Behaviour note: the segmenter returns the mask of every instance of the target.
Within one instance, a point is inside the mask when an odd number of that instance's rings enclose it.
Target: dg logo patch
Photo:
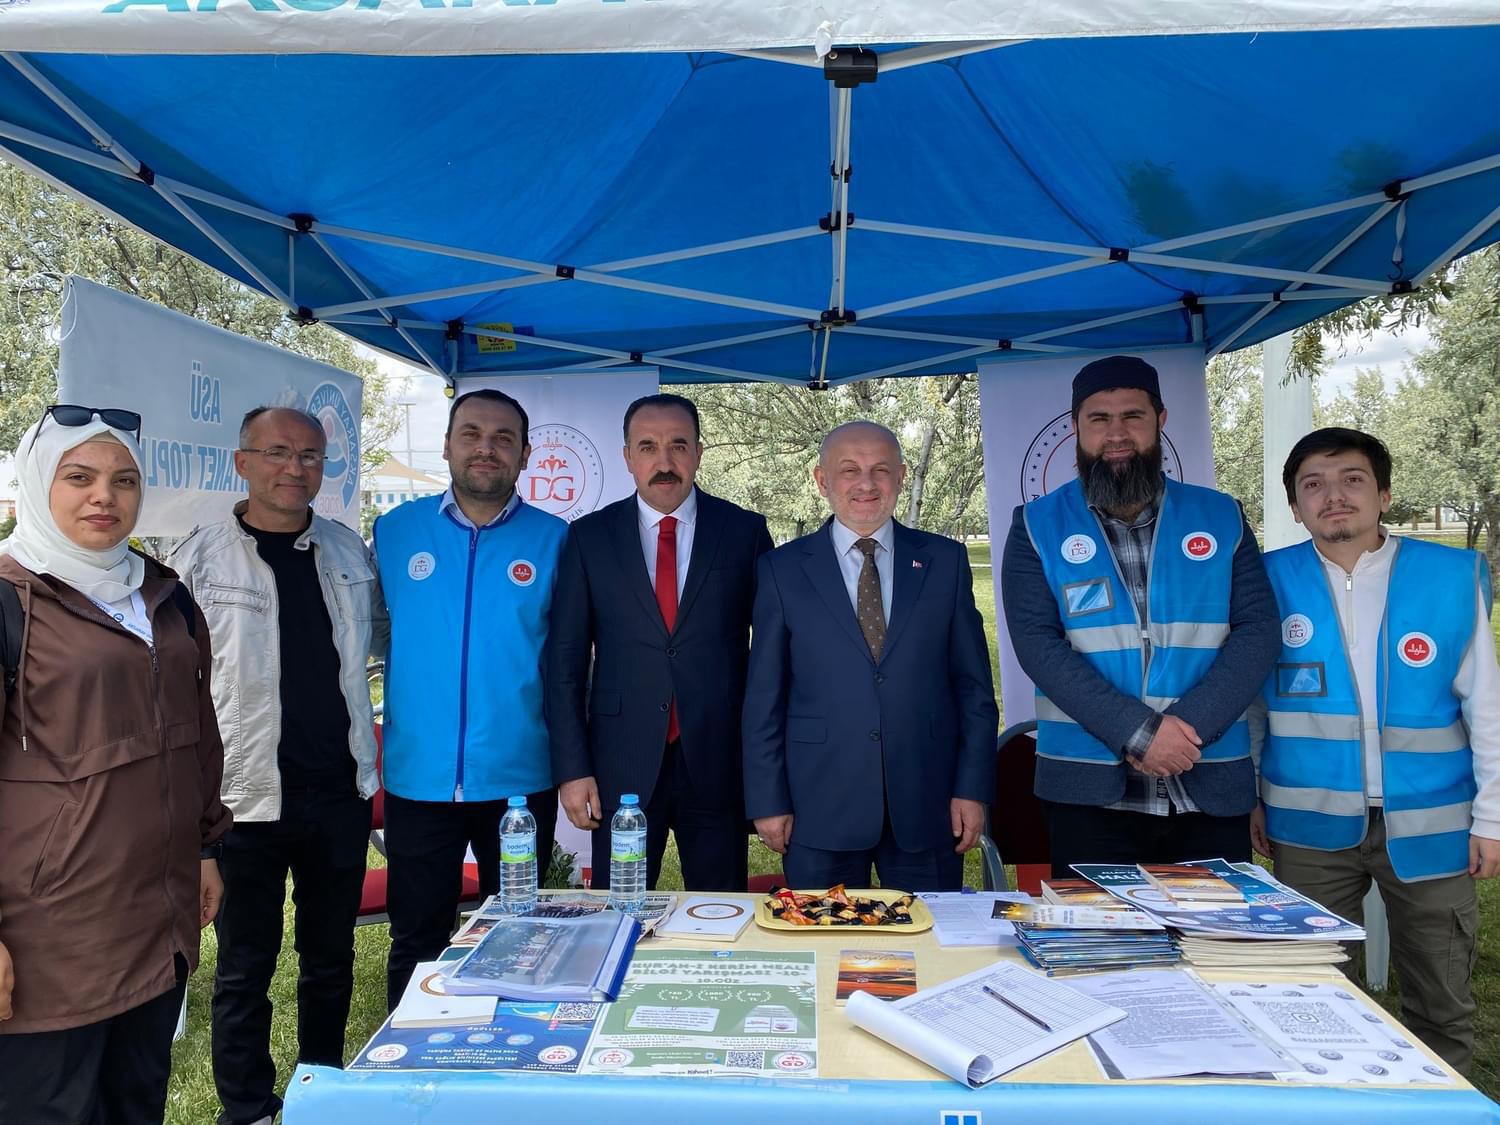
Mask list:
[[[509,578],[515,585],[523,587],[529,586],[536,580],[536,566],[528,560],[519,559],[512,562],[508,569]]]
[[[1430,636],[1422,632],[1412,631],[1402,636],[1397,643],[1398,657],[1409,666],[1419,668],[1431,664],[1436,656],[1436,644]]]
[[[1098,547],[1092,537],[1082,534],[1075,534],[1065,539],[1061,546],[1060,551],[1062,558],[1067,562],[1073,564],[1083,564],[1094,558]]]

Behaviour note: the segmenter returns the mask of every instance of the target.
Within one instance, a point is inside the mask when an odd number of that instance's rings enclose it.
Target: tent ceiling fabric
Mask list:
[[[641,53],[475,56],[6,54],[0,65],[0,151],[183,250],[376,348],[451,375],[657,364],[668,383],[763,377],[799,383],[970,369],[977,359],[1202,343],[1211,351],[1257,343],[1363,296],[1418,285],[1453,257],[1500,238],[1500,131],[1493,60],[1500,55],[1500,26],[1036,40],[897,68],[908,48],[882,48],[877,80],[839,90],[818,67],[729,54]]]

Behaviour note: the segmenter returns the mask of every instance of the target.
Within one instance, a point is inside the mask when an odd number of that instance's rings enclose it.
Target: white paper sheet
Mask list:
[[[947,892],[928,892],[917,895],[931,911],[939,944],[946,947],[1015,945],[1017,941],[1013,924],[992,918],[991,913],[996,902],[1032,903],[1033,897],[1023,892],[987,892],[969,893]]]

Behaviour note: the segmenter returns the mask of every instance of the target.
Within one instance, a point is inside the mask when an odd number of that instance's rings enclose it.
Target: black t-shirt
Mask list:
[[[241,517],[240,524],[256,540],[259,556],[273,571],[279,604],[281,736],[277,752],[283,790],[320,789],[352,789],[355,785],[355,766],[349,747],[350,718],[340,683],[340,666],[329,611],[322,594],[313,548],[297,549],[295,544],[302,532],[270,532],[250,526]]]

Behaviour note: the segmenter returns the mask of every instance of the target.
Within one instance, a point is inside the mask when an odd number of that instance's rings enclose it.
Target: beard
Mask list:
[[[502,464],[491,476],[472,471],[468,465],[453,474],[453,485],[456,493],[480,502],[493,502],[506,499],[514,487],[519,471],[513,474],[507,471],[507,466]]]
[[[1149,449],[1135,452],[1127,461],[1110,463],[1101,456],[1089,456],[1079,446],[1076,456],[1077,470],[1089,504],[1111,514],[1139,510],[1155,498],[1161,486],[1162,453],[1159,439]]]

